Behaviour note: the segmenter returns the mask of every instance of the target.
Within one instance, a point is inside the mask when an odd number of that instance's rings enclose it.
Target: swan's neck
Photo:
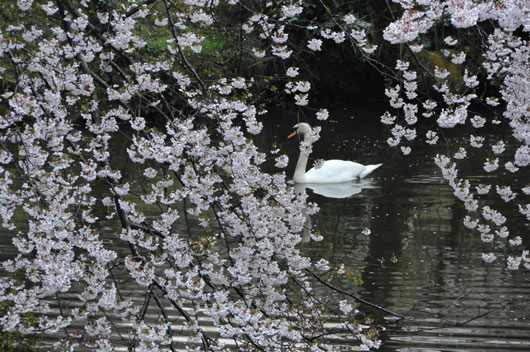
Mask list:
[[[305,181],[305,176],[307,165],[308,159],[308,155],[302,152],[300,152],[295,171],[293,178],[294,183],[304,183]],[[307,135],[304,135],[304,141],[307,142],[308,140]]]

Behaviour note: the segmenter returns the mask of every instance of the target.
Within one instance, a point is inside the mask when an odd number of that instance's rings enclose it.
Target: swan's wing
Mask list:
[[[306,172],[305,179],[306,183],[338,183],[351,181],[361,176],[365,170],[365,166],[356,162],[340,160],[327,160],[319,169],[312,168]]]

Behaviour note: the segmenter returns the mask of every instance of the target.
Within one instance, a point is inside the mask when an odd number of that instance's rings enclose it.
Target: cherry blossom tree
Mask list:
[[[12,15],[0,32],[0,72],[3,90],[0,105],[0,207],[3,229],[11,234],[18,255],[2,263],[5,274],[0,280],[0,301],[5,307],[0,322],[2,332],[55,335],[55,349],[71,350],[86,348],[105,351],[121,346],[144,351],[175,350],[178,342],[190,350],[334,350],[326,338],[338,334],[366,350],[379,348],[378,329],[357,310],[360,299],[331,285],[329,278],[335,275],[349,277],[352,271],[343,265],[334,268],[324,259],[312,263],[297,247],[305,230],[314,242],[323,238],[304,227],[308,217],[318,212],[318,206],[307,201],[305,194],[296,194],[285,173],[289,158],[278,150],[259,150],[253,138],[261,132],[265,103],[278,93],[300,109],[313,109],[317,120],[326,120],[330,114],[325,107],[309,107],[311,86],[308,75],[297,63],[307,55],[318,55],[327,45],[348,46],[353,52],[395,79],[397,84],[386,89],[392,108],[381,120],[393,128],[388,143],[409,154],[417,137],[415,126],[420,119],[436,117],[436,127],[427,132],[426,143],[437,143],[443,129],[470,125],[476,130],[488,123],[509,124],[518,147],[509,152],[506,141],[487,140],[477,132],[468,136],[471,148],[491,147],[484,165],[485,172],[498,172],[501,165],[511,173],[527,167],[530,161],[528,116],[529,6],[525,1],[398,1],[404,12],[384,30],[384,39],[409,51],[393,68],[381,66],[372,55],[379,49],[355,14],[315,1],[138,0],[134,1],[59,0],[54,1],[10,0],[1,5]],[[522,241],[504,225],[506,216],[478,196],[493,191],[529,221],[528,186],[474,184],[459,174],[457,159],[466,158],[467,145],[455,146],[454,156],[440,155],[434,160],[470,213],[464,224],[477,229],[486,242],[509,237],[509,244],[518,249]],[[456,65],[465,65],[466,55],[457,37],[472,27],[483,37],[481,65],[462,74],[463,90],[456,91],[447,81],[451,73],[442,67],[433,68],[436,94],[427,98],[417,89],[418,72],[429,72],[418,59],[423,37],[442,19],[449,21],[457,36],[447,38],[444,54]],[[498,96],[485,100],[490,106],[502,105],[503,118],[494,119],[470,112],[480,81],[495,78],[502,82]],[[324,24],[303,18],[310,5],[323,9],[328,17]],[[528,266],[528,251],[507,258],[509,268]],[[335,292],[333,296],[318,294],[317,284]],[[264,169],[266,159],[275,161],[274,171]],[[483,254],[486,261],[495,259],[494,252]],[[214,328],[203,325],[207,319]]]
[[[0,322],[1,331],[25,334],[56,334],[55,350],[95,349],[108,351],[119,345],[144,351],[174,350],[179,342],[191,350],[294,350],[331,350],[325,336],[339,334],[366,349],[379,347],[376,328],[358,314],[354,295],[344,293],[339,303],[316,294],[312,286],[315,279],[331,288],[324,274],[351,275],[346,267],[332,268],[324,259],[314,264],[297,249],[306,218],[319,209],[286,183],[287,156],[258,150],[252,138],[263,129],[258,116],[264,113],[259,96],[267,81],[237,72],[243,58],[263,65],[268,57],[281,62],[292,56],[287,28],[303,10],[301,5],[208,0],[82,1],[64,0],[44,2],[21,0],[3,3],[13,17],[0,34],[0,54],[3,85],[1,124],[1,214],[4,231],[10,231],[18,254],[2,264],[7,274],[0,279],[0,302],[6,304]],[[299,69],[290,66],[284,74],[290,78],[285,88],[299,106],[307,105],[310,83],[296,78]],[[262,165],[268,156],[276,159],[277,172],[264,172]],[[228,53],[220,56],[209,47],[218,44]],[[202,325],[205,319],[215,326],[214,333]],[[316,51],[320,39],[314,39],[307,46]],[[127,294],[131,289],[143,298],[139,301]],[[325,118],[328,112],[321,110],[318,117]],[[118,250],[120,245],[128,248],[128,253]],[[332,329],[323,326],[333,319]],[[314,241],[322,238],[310,233]]]
[[[417,134],[416,127],[420,120],[435,119],[426,133],[424,142],[435,145],[448,129],[461,129],[468,137],[468,142],[462,145],[450,145],[450,155],[437,155],[435,161],[457,198],[462,201],[469,214],[463,221],[466,227],[479,233],[482,241],[489,244],[490,252],[482,254],[484,261],[492,263],[496,258],[495,252],[503,254],[505,246],[509,248],[505,260],[509,269],[517,270],[521,265],[530,270],[529,251],[521,248],[522,240],[519,234],[527,230],[530,219],[530,185],[517,178],[517,173],[523,173],[530,163],[530,125],[529,121],[530,101],[530,45],[528,41],[530,5],[527,1],[393,1],[401,5],[403,14],[384,30],[384,39],[403,48],[402,58],[397,61],[395,68],[401,74],[395,85],[384,91],[394,112],[387,112],[380,118],[383,123],[393,127],[387,144],[400,147],[403,154],[409,154]],[[444,46],[441,50],[446,65],[436,65],[430,70],[421,54],[429,33],[440,22],[450,23],[451,35],[444,37]],[[474,170],[483,169],[485,183],[469,179],[459,168],[466,163],[467,152],[471,149],[483,150],[484,165],[475,165]],[[419,73],[430,76],[434,92],[425,100],[418,91]],[[501,130],[505,126],[511,130],[511,140],[504,140],[491,133],[481,133],[482,130]],[[485,94],[484,86],[493,81],[501,82],[492,97]],[[479,43],[474,58],[468,64],[469,47],[474,41]],[[515,229],[509,230],[506,218],[514,219]],[[489,111],[476,108],[482,104],[490,107]],[[502,212],[496,207],[503,202]]]

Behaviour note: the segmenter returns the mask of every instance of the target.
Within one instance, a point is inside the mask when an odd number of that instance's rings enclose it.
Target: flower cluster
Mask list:
[[[312,289],[312,276],[331,269],[325,260],[314,263],[297,248],[306,230],[314,241],[323,238],[306,227],[307,218],[319,209],[286,183],[287,155],[258,150],[254,137],[263,131],[260,116],[266,112],[255,89],[256,80],[272,89],[273,85],[260,76],[249,77],[213,63],[209,40],[225,33],[236,38],[248,36],[250,40],[227,41],[228,52],[253,54],[256,65],[265,58],[281,62],[290,59],[295,50],[288,26],[305,11],[302,1],[273,6],[272,2],[240,4],[233,0],[218,8],[220,1],[200,0],[141,2],[56,1],[43,4],[20,0],[15,3],[26,15],[0,31],[0,73],[7,87],[0,97],[0,212],[3,228],[11,234],[16,255],[2,263],[4,270],[14,275],[0,277],[0,301],[6,312],[0,319],[0,331],[54,335],[57,350],[110,350],[121,348],[148,350],[175,349],[178,340],[190,350],[227,351],[236,346],[254,346],[256,350],[334,350],[320,335],[326,322],[328,299]],[[368,349],[380,346],[374,329],[358,324],[353,302],[345,296],[337,313],[349,341]],[[285,90],[299,107],[308,105],[311,85],[299,68],[287,64]],[[325,40],[340,44],[348,38],[347,31],[322,28],[301,52],[323,51]],[[363,30],[351,34],[368,52],[370,48]],[[324,108],[316,112],[317,119],[326,120],[330,113]],[[272,157],[275,171],[264,171],[267,158]],[[355,26],[352,14],[339,23]],[[308,140],[318,140],[318,127]],[[219,23],[231,23],[219,32]],[[178,330],[173,326],[177,315],[179,323]]]
[[[392,44],[404,44],[411,51],[407,58],[414,56],[418,64],[398,59],[395,67],[397,84],[385,91],[391,106],[398,112],[387,112],[380,118],[383,123],[391,126],[388,144],[396,147],[409,139],[404,139],[406,129],[417,123],[419,117],[437,116],[436,124],[442,129],[462,129],[469,125],[469,147],[485,150],[482,169],[486,174],[497,175],[507,171],[516,174],[530,163],[530,124],[528,120],[528,111],[530,104],[529,76],[530,46],[527,37],[530,26],[521,18],[530,16],[530,5],[519,1],[480,2],[464,0],[460,1],[396,1],[404,8],[401,17],[392,22],[384,31],[384,38]],[[468,153],[473,152],[465,144],[449,142],[453,157],[438,155],[435,160],[445,178],[453,189],[455,197],[461,200],[468,212],[475,213],[465,216],[464,225],[470,229],[478,229],[484,242],[494,242],[494,232],[499,239],[506,239],[510,233],[507,226],[502,226],[506,221],[506,216],[491,208],[494,201],[484,197],[493,188],[502,201],[516,203],[520,213],[527,215],[526,188],[507,184],[479,184],[472,187],[472,182],[461,177],[459,160],[468,159]],[[445,47],[440,50],[446,64],[428,69],[432,64],[424,65],[420,56],[414,55],[422,50],[422,36],[434,27],[440,18],[447,18],[452,24],[455,35],[445,37],[443,43]],[[458,29],[480,28],[483,21],[492,21],[494,28],[487,32],[486,44],[482,49],[484,59],[481,66],[474,72],[462,66],[466,61],[468,54],[460,39],[467,35]],[[435,79],[433,87],[438,97],[436,102],[433,97],[422,101],[417,93],[416,70],[422,70]],[[509,141],[495,138],[488,138],[476,132],[489,124],[493,125],[506,124],[511,128],[513,139]],[[499,96],[478,97],[476,88],[480,86],[480,76],[502,81]],[[492,118],[470,113],[470,104],[482,102],[502,112],[504,119]],[[434,144],[439,141],[438,132],[431,126],[426,135],[425,143]],[[509,269],[518,269],[522,256],[515,255],[506,259]],[[482,254],[484,261],[491,262],[496,258],[495,253]],[[509,240],[511,247],[519,247],[519,237]],[[401,152],[406,155],[410,153],[410,146],[401,146]],[[455,75],[457,67],[461,67],[459,77]],[[455,89],[455,80],[459,81],[460,89]]]

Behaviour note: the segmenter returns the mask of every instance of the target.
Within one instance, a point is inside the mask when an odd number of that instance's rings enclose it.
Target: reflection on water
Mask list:
[[[344,263],[361,273],[363,285],[359,287],[347,282],[340,283],[368,301],[409,317],[403,321],[397,321],[396,317],[373,309],[372,316],[385,324],[383,351],[483,351],[530,351],[530,273],[524,270],[513,272],[506,269],[505,261],[499,258],[493,264],[484,264],[480,254],[489,250],[477,235],[471,235],[463,225],[464,208],[455,198],[432,161],[434,154],[445,151],[443,146],[424,148],[407,159],[385,145],[385,137],[377,121],[378,112],[372,111],[373,118],[343,120],[339,123],[326,122],[321,133],[321,139],[314,144],[311,160],[337,158],[366,163],[383,162],[382,166],[360,184],[332,186],[305,185],[310,200],[319,204],[320,212],[311,218],[310,225],[325,237],[319,244],[312,241],[303,243],[305,254],[316,260],[326,258],[333,264]],[[288,152],[291,159],[289,172],[293,172],[298,150],[297,142],[288,143],[280,131],[288,131],[291,126],[274,125],[275,142]],[[364,227],[372,229],[368,237],[362,233]],[[528,236],[528,231],[519,234]]]
[[[380,179],[381,187],[364,190],[353,198],[340,201],[314,197],[323,211],[313,218],[313,225],[324,234],[325,240],[317,246],[311,244],[306,247],[307,253],[315,259],[326,257],[337,263],[343,262],[362,271],[363,286],[355,290],[365,299],[401,314],[409,315],[409,319],[399,324],[391,324],[393,317],[374,310],[374,317],[389,320],[388,330],[384,335],[384,350],[485,350],[530,350],[528,334],[530,327],[530,276],[524,272],[513,273],[506,270],[503,261],[487,265],[479,258],[484,246],[479,239],[468,236],[457,215],[462,210],[444,185],[427,180],[423,185],[416,179],[413,183],[406,180],[394,190],[384,186],[384,179]],[[371,228],[372,234],[366,237],[361,232],[364,226]],[[398,258],[396,264],[390,260],[394,255]]]
[[[310,191],[314,194],[320,195],[329,198],[348,198],[359,193],[364,189],[371,188],[375,187],[371,179],[361,179],[361,180],[349,182],[340,183],[322,184],[314,184],[310,183],[306,184],[295,184],[294,186],[297,193]]]

